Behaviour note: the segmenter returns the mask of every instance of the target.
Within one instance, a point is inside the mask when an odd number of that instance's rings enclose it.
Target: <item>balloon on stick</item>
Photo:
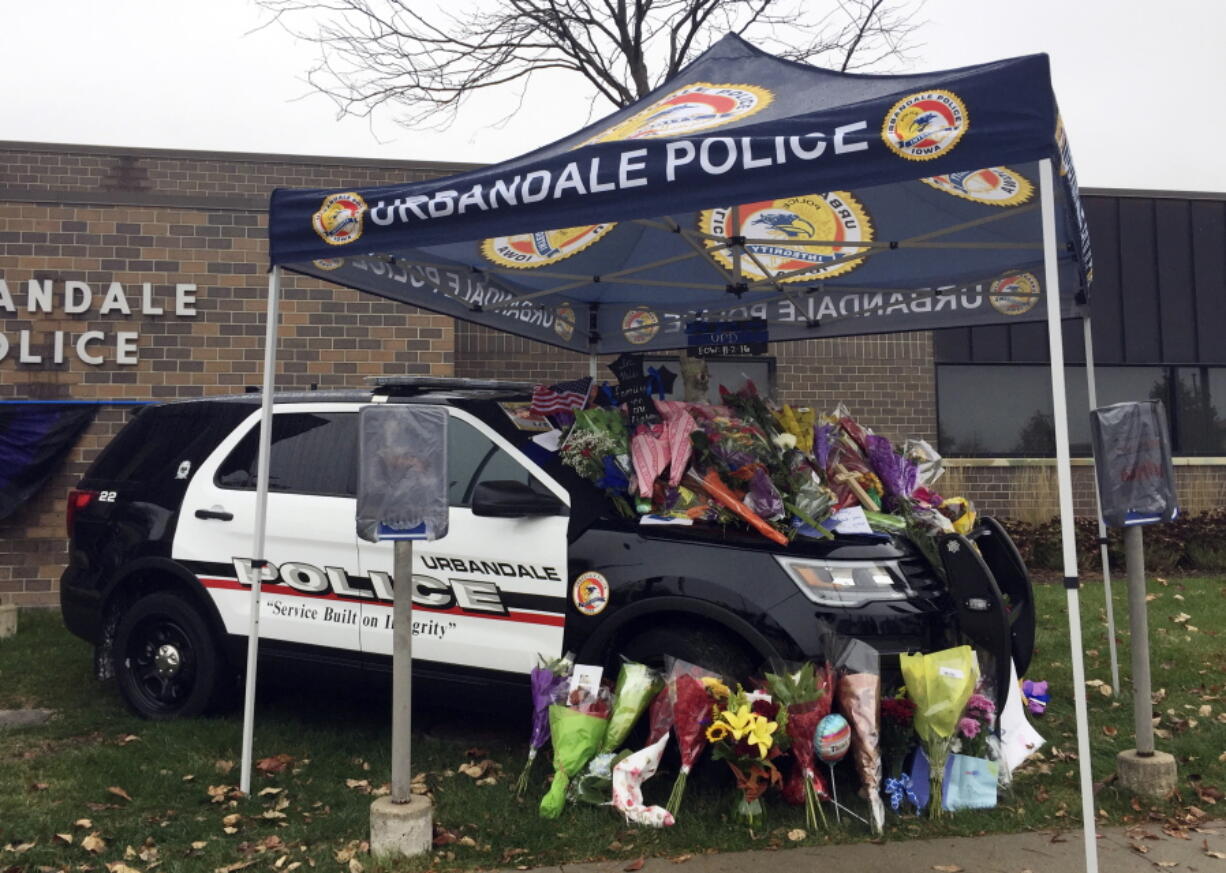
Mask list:
[[[831,714],[824,717],[816,728],[814,742],[818,757],[827,764],[830,770],[832,799],[836,807],[836,821],[842,822],[838,811],[842,808],[838,801],[833,767],[846,755],[850,747],[851,732],[849,724],[843,716],[838,714]]]

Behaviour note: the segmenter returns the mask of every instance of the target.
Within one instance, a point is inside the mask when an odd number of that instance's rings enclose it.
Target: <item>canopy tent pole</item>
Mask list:
[[[1064,582],[1066,590],[1075,703],[1086,872],[1097,873],[1096,823],[1092,782],[1083,649],[1075,544],[1070,455],[1065,385],[1063,335],[1061,319],[1054,183],[1051,158],[1043,158],[1040,163],[1040,190],[1045,274],[1044,289],[1046,302],[1060,516]]]
[[[1111,580],[1111,572],[1107,541],[1107,535],[1098,488],[1096,459],[1093,460],[1094,488],[1098,535],[1103,580],[1108,633],[1108,638],[1113,692],[1118,693],[1120,684]],[[1083,315],[1084,345],[1087,380],[1088,406],[1091,411],[1097,408],[1095,363],[1094,362],[1091,317],[1087,306]]]
[[[257,670],[261,584],[265,554],[266,528],[272,422],[273,394],[275,375],[279,311],[280,269],[274,265],[269,276],[266,323],[265,352],[257,468],[257,484],[251,569],[250,614],[246,668],[240,790],[250,796],[251,783],[255,697]]]

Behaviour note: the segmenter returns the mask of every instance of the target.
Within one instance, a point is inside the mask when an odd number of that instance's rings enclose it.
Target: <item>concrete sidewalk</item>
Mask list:
[[[977,837],[895,841],[882,844],[857,844],[694,856],[681,865],[665,857],[647,859],[641,873],[764,873],[765,869],[801,873],[999,873],[1083,873],[1085,866],[1081,830],[1065,832],[1051,831]],[[1098,844],[1099,870],[1103,873],[1153,873],[1166,870],[1226,873],[1226,859],[1212,857],[1205,850],[1226,854],[1226,822],[1211,822],[1188,834],[1188,840],[1166,836],[1159,825],[1101,829]],[[629,861],[621,860],[566,865],[535,869],[563,873],[623,873]],[[1135,844],[1149,849],[1144,854],[1133,848]]]

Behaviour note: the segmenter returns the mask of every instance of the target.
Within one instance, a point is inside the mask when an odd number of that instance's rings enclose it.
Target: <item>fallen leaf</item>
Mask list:
[[[54,836],[54,840],[66,845],[71,845],[73,842],[73,836],[69,833],[56,833]]]
[[[85,829],[91,829],[93,826],[92,820],[87,818],[77,819],[74,823],[74,827]]]
[[[626,873],[633,873],[642,869],[645,863],[645,859],[641,856],[626,865],[623,869]]]
[[[285,813],[275,810],[267,810],[262,813],[261,818],[268,820],[286,819],[287,817]]]
[[[259,862],[258,858],[238,862],[222,867],[216,868],[214,873],[233,873],[238,870],[251,866]]]
[[[139,736],[132,734],[128,734],[120,737],[116,742],[122,746],[141,740]]]
[[[1202,717],[1209,717],[1212,713],[1212,706],[1209,704],[1204,704],[1199,707],[1198,711],[1198,715]]]
[[[36,791],[44,791],[49,789],[49,783],[33,783],[30,787],[31,790]]]
[[[1157,867],[1164,868],[1169,868],[1177,866],[1177,862],[1173,861],[1155,861],[1153,862]]]
[[[1108,697],[1112,696],[1114,692],[1112,686],[1105,683],[1099,686],[1099,690],[1101,695]]]
[[[109,873],[139,873],[141,872],[122,862],[110,862],[105,865]]]
[[[82,848],[88,852],[96,854],[106,849],[106,843],[104,839],[99,836],[98,832],[95,831],[84,837],[82,839],[80,844]]]
[[[1107,725],[1103,727],[1103,732],[1106,736],[1111,737],[1115,737],[1118,733],[1118,729],[1111,725]]]
[[[238,812],[224,816],[222,820],[223,825],[229,827],[235,826],[240,823],[242,816]]]
[[[117,786],[111,786],[106,789],[108,793],[112,794],[125,800],[131,802],[132,800],[131,796],[122,788]]]
[[[229,773],[235,767],[235,761],[220,759],[215,762],[215,768],[217,772],[224,775]]]
[[[259,791],[257,796],[259,797],[276,795],[282,793],[285,789],[281,787],[266,787]]]
[[[475,840],[470,836],[463,836],[458,841],[458,845],[473,848],[475,848],[477,844]]]
[[[197,850],[201,850],[207,847],[207,841],[195,841],[190,844],[192,849]]]
[[[1174,623],[1179,624],[1188,622],[1191,618],[1189,614],[1181,612],[1176,615],[1169,618]]]
[[[797,828],[788,831],[786,835],[788,840],[795,842],[801,841],[807,838],[807,833],[802,829]]]
[[[238,831],[237,827],[227,826],[223,828],[223,833],[230,835],[236,834]]]
[[[683,854],[670,859],[673,863],[678,864],[687,862],[692,859],[693,855],[691,854]]]
[[[932,869],[941,873],[962,873],[963,868],[957,865],[933,865]]]
[[[294,761],[293,756],[283,753],[277,755],[264,758],[256,763],[255,768],[261,772],[266,774],[281,773]]]
[[[364,868],[360,861],[356,858],[351,858],[348,863],[348,868],[351,873],[363,873]]]

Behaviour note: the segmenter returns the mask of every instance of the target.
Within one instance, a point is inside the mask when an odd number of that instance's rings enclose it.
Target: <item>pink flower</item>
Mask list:
[[[973,739],[977,736],[981,729],[980,723],[975,719],[968,717],[963,717],[959,723],[959,729],[963,736],[969,739]]]
[[[967,712],[982,719],[989,717],[995,714],[995,704],[988,698],[979,694],[972,694],[967,703],[966,708]]]

